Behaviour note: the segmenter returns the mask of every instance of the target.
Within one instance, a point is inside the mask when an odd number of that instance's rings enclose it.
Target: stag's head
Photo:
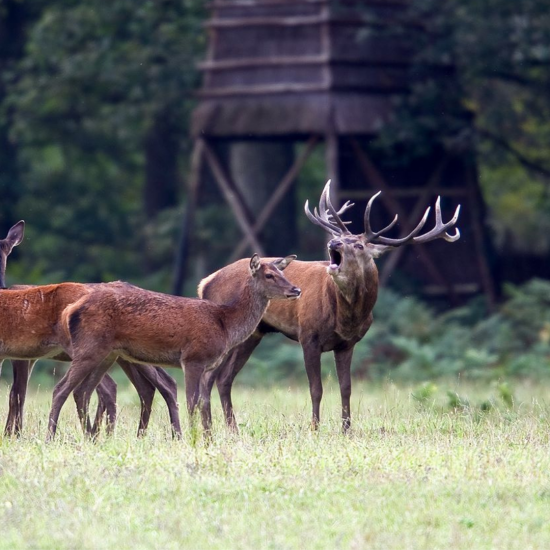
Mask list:
[[[252,277],[261,288],[265,296],[269,299],[295,299],[301,296],[301,290],[288,281],[282,272],[297,256],[293,255],[271,261],[261,260],[258,254],[254,254],[250,261],[250,273]]]
[[[402,238],[395,239],[381,236],[395,226],[398,219],[397,215],[388,226],[376,232],[372,230],[370,223],[370,214],[373,203],[380,193],[375,194],[368,202],[364,216],[364,232],[360,234],[352,234],[346,227],[350,222],[342,221],[340,216],[354,204],[348,201],[337,211],[332,204],[330,198],[330,179],[325,186],[320,198],[319,209],[315,208],[312,214],[307,200],[305,204],[305,212],[310,221],[321,227],[333,237],[327,244],[330,263],[327,270],[334,279],[340,285],[351,277],[357,277],[358,273],[364,273],[367,267],[373,260],[387,251],[394,249],[405,244],[418,244],[441,238],[452,243],[460,238],[460,231],[455,227],[455,232],[452,236],[446,231],[455,225],[459,217],[460,204],[457,208],[452,219],[448,223],[443,223],[441,215],[440,198],[436,201],[436,223],[433,229],[423,234],[420,234],[427,220],[431,207],[427,208],[420,222],[410,234]]]
[[[5,239],[0,239],[0,289],[6,289],[5,280],[5,274],[7,258],[13,248],[22,242],[24,234],[24,221],[19,221],[12,227],[10,229]]]

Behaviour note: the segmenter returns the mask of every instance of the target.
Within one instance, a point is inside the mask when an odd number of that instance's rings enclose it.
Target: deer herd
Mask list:
[[[269,333],[279,332],[301,344],[312,403],[312,428],[319,426],[322,394],[321,353],[330,351],[334,353],[342,406],[342,430],[350,429],[351,362],[354,347],[371,326],[378,289],[378,271],[374,260],[386,252],[407,244],[419,244],[440,238],[453,243],[461,236],[456,226],[460,206],[450,221],[443,223],[439,197],[435,209],[435,227],[421,234],[429,214],[429,207],[414,231],[402,238],[383,237],[396,223],[397,217],[383,230],[372,231],[369,214],[377,194],[370,198],[364,214],[364,233],[352,234],[340,216],[354,205],[348,202],[338,210],[331,204],[329,180],[322,192],[318,208],[311,212],[306,201],[305,212],[309,220],[328,233],[328,261],[297,261],[295,256],[280,258],[260,258],[257,254],[226,266],[202,280],[198,288],[198,298],[180,297],[146,290],[124,282],[90,284],[64,283],[41,286],[15,285],[6,290],[5,275],[8,254],[23,241],[24,221],[16,223],[0,243],[0,370],[4,359],[10,359],[14,368],[5,435],[19,435],[23,425],[23,412],[29,377],[36,361],[45,358],[71,362],[70,368],[54,388],[47,437],[54,438],[62,406],[72,392],[83,431],[94,438],[105,415],[108,432],[116,423],[116,384],[107,372],[115,362],[121,367],[138,392],[141,406],[138,435],[144,434],[148,426],[155,390],[159,391],[167,404],[173,436],[181,437],[176,382],[164,369],[170,367],[183,369],[188,413],[192,421],[198,407],[205,434],[209,435],[212,423],[210,399],[213,385],[217,384],[227,427],[236,432],[237,425],[231,399],[233,381],[264,336]],[[90,398],[95,390],[98,397],[97,412],[92,423],[89,411]]]

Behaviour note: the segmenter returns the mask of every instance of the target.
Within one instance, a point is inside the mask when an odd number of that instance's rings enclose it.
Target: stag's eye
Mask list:
[[[269,273],[265,275],[265,278],[268,279],[272,279],[275,277],[271,274]]]
[[[363,245],[359,244],[355,244],[354,247],[355,248],[361,250],[365,249],[364,248]]]

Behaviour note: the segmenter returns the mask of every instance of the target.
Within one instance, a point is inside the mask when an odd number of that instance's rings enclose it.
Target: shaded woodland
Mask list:
[[[40,283],[67,280],[90,281],[125,279],[153,289],[171,290],[175,257],[186,201],[185,184],[189,169],[191,146],[189,122],[200,81],[197,65],[204,58],[207,39],[204,24],[209,12],[199,0],[145,2],[92,0],[84,4],[73,1],[0,1],[0,229],[2,233],[22,217],[28,222],[25,243],[14,252],[8,271],[8,282]],[[550,225],[550,159],[548,155],[550,108],[550,16],[543,0],[516,3],[509,0],[457,1],[415,0],[409,16],[420,22],[423,30],[414,36],[416,52],[411,89],[376,144],[386,155],[398,155],[405,143],[413,155],[434,147],[465,140],[475,144],[480,181],[487,208],[487,217],[504,281],[523,282],[535,275],[549,277]],[[222,199],[214,193],[199,207],[191,275],[184,293],[193,294],[196,280],[225,261],[240,232]],[[322,152],[310,158],[299,180],[294,200],[299,238],[294,251],[306,258],[323,248],[323,237],[300,215],[304,199],[317,197],[327,175]],[[425,72],[427,67],[443,63],[453,67],[455,86],[441,86]],[[452,93],[461,112],[444,109]],[[465,110],[476,120],[473,128],[463,124]]]

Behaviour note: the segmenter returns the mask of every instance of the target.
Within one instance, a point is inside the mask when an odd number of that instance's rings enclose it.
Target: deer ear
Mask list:
[[[258,254],[254,254],[251,259],[250,262],[250,270],[252,275],[255,276],[259,269],[260,269],[261,263],[260,258]]]
[[[9,231],[7,235],[6,239],[12,248],[18,245],[22,242],[24,235],[24,229],[25,223],[22,219],[14,225]]]
[[[277,259],[273,261],[272,264],[280,270],[284,270],[291,262],[297,258],[297,256],[295,255],[290,255],[286,257]]]

